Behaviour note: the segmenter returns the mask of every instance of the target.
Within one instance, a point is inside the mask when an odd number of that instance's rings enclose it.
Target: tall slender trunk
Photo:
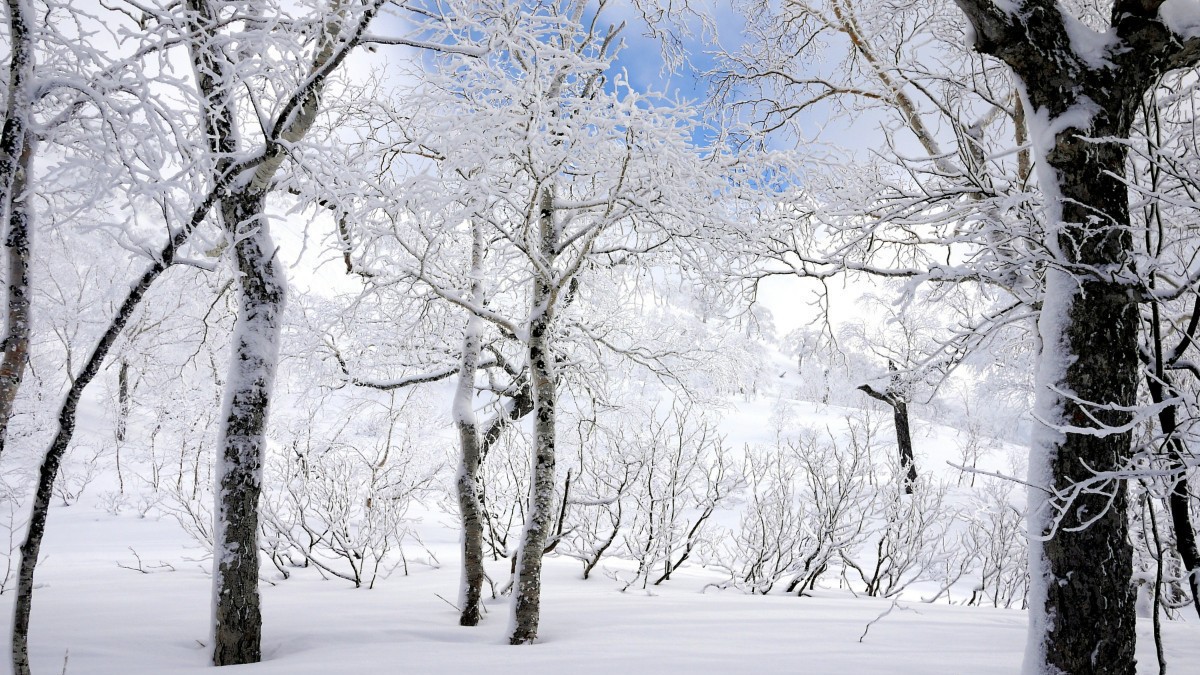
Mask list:
[[[518,556],[510,644],[530,644],[537,638],[540,615],[541,571],[545,546],[555,516],[554,501],[556,453],[556,364],[552,349],[552,325],[557,287],[551,277],[557,243],[550,191],[545,189],[540,199],[539,228],[539,269],[535,274],[528,342],[530,380],[534,405],[534,452],[532,460],[528,514],[523,540]]]
[[[460,466],[456,481],[463,531],[463,571],[459,602],[461,611],[460,626],[476,626],[481,619],[482,590],[485,576],[483,547],[484,527],[483,507],[479,491],[479,472],[482,459],[478,422],[474,409],[475,379],[479,361],[482,319],[472,313],[468,319],[463,338],[460,369],[453,407],[453,414],[460,438],[461,456]],[[483,302],[482,265],[484,246],[481,226],[472,224],[471,301],[477,303]]]
[[[266,164],[272,152],[278,153],[278,139],[272,139],[260,156],[222,165],[214,174],[213,184],[207,195],[196,205],[186,223],[175,232],[159,251],[155,259],[131,285],[122,302],[81,369],[72,380],[57,414],[57,431],[46,452],[39,470],[34,499],[20,557],[11,641],[14,675],[29,675],[28,640],[35,570],[47,522],[54,481],[63,457],[73,437],[79,401],[84,391],[98,373],[113,345],[152,285],[173,265],[176,254],[219,201],[225,197],[234,181]],[[328,76],[347,55],[378,8],[380,2],[372,2],[361,16],[357,26],[338,51],[324,50],[315,57],[308,85],[294,93],[286,106],[298,112],[292,117],[293,123],[279,138],[292,142],[288,133],[305,129],[312,124],[310,109],[315,109],[317,97]],[[16,14],[11,8],[21,6],[16,0],[10,0],[10,14]],[[14,35],[29,33],[14,30]]]
[[[893,415],[897,438],[901,472],[904,474],[903,483],[905,494],[913,494],[918,477],[915,461],[907,403],[904,399],[900,398],[893,405]]]
[[[73,437],[79,402],[85,389],[95,378],[117,339],[151,287],[173,263],[175,255],[229,187],[232,177],[241,174],[241,170],[254,165],[250,163],[244,163],[217,177],[212,190],[193,211],[187,223],[175,233],[159,251],[156,260],[132,283],[121,304],[92,350],[80,371],[70,381],[70,386],[58,410],[56,433],[45,453],[38,475],[34,499],[21,552],[11,637],[14,675],[29,675],[28,638],[35,571],[47,521],[54,483],[63,457]]]
[[[239,190],[224,198],[221,205],[222,222],[233,244],[240,284],[239,315],[235,327],[234,352],[226,385],[224,419],[215,479],[213,605],[213,663],[223,665],[257,662],[261,657],[261,612],[258,588],[258,513],[267,416],[278,359],[281,320],[286,296],[286,278],[278,266],[264,213],[266,198],[287,154],[284,145],[301,141],[315,123],[325,79],[358,41],[382,2],[374,0],[365,3],[355,25],[343,34],[340,23],[348,6],[340,0],[334,0],[324,21],[305,85],[285,103],[273,125],[262,161],[243,177]],[[218,15],[209,0],[187,0],[197,39],[191,43],[193,64],[203,100],[202,111],[209,143],[221,170],[238,147],[235,111],[230,97],[234,86],[227,57],[217,46]]]
[[[29,207],[26,199],[34,153],[34,139],[29,127],[33,102],[30,93],[35,65],[33,37],[30,21],[33,15],[25,0],[7,0],[11,48],[5,114],[0,136],[0,214],[8,213],[9,230],[5,238],[8,266],[6,331],[3,343],[4,356],[0,366],[0,457],[4,451],[9,420],[24,371],[29,346],[29,280],[30,228]]]
[[[1175,476],[1167,500],[1176,542],[1176,548],[1184,567],[1189,588],[1192,594],[1193,606],[1200,615],[1200,552],[1190,512],[1190,493],[1187,475],[1188,467],[1185,460],[1190,454],[1185,442],[1178,434],[1177,404],[1170,404],[1160,408],[1158,415],[1169,467]],[[1155,310],[1153,330],[1154,347],[1156,351],[1156,373],[1147,376],[1148,388],[1153,402],[1161,406],[1166,398],[1174,399],[1178,394],[1171,380],[1162,369],[1162,346],[1158,328],[1158,318]]]
[[[127,422],[131,409],[131,397],[129,379],[129,363],[123,357],[120,361],[118,373],[118,402],[116,426],[116,439],[118,443],[126,440]],[[119,453],[118,456],[118,474],[120,469],[119,464]]]
[[[258,503],[260,497],[268,411],[278,359],[281,320],[286,296],[286,282],[277,264],[276,253],[263,213],[265,193],[253,191],[228,197],[223,204],[223,219],[236,243],[234,249],[239,275],[240,303],[230,368],[226,384],[224,422],[221,434],[215,480],[213,584],[214,600],[214,666],[251,663],[261,660],[261,615],[259,590]]]
[[[1041,342],[1035,410],[1040,423],[1031,440],[1029,478],[1030,629],[1024,669],[1028,675],[1095,672],[1134,675],[1135,615],[1126,485],[1118,473],[1129,468],[1132,451],[1130,426],[1138,379],[1139,302],[1147,280],[1140,278],[1133,243],[1125,174],[1126,140],[1144,97],[1164,73],[1200,63],[1200,39],[1178,35],[1159,17],[1163,0],[1113,0],[1108,26],[1100,33],[1086,27],[1054,0],[1021,0],[1016,4],[994,0],[954,0],[972,23],[975,49],[1007,62],[1022,87],[1029,121],[1037,120],[1033,138],[1039,185],[1046,197],[1044,242],[1048,257],[1044,299],[1038,322]],[[1090,50],[1103,39],[1102,55]]]
[[[6,334],[3,341],[3,358],[0,362],[0,457],[6,444],[8,426],[27,362],[30,342],[31,316],[30,263],[31,258],[32,230],[31,214],[27,194],[35,149],[35,140],[28,133],[11,184],[8,218],[9,227],[4,243],[8,265]]]

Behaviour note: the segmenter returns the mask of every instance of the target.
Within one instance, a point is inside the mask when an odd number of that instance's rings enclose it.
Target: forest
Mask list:
[[[0,594],[14,673],[194,673],[229,665],[248,673],[464,672],[935,673],[1114,674],[1200,672],[1200,344],[1200,3],[1196,0],[6,0],[0,174],[4,288],[0,375]]]

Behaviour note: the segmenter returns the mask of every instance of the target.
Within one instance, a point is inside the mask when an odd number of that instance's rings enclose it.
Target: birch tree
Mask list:
[[[291,135],[312,115],[321,86],[351,50],[378,6],[377,2],[347,14],[345,30],[332,39],[320,62],[293,82],[280,87],[279,106],[275,119],[263,119],[262,131],[255,146],[241,148],[238,155],[220,157],[208,164],[207,185],[202,179],[191,193],[192,203],[183,207],[177,226],[168,219],[166,243],[146,243],[141,247],[154,252],[151,263],[129,286],[96,343],[86,353],[81,369],[71,378],[69,388],[57,413],[57,428],[39,469],[30,521],[22,548],[14,615],[12,648],[14,671],[20,675],[29,674],[28,636],[34,573],[45,528],[56,475],[75,431],[76,412],[84,390],[100,371],[105,359],[149,290],[166,271],[185,257],[180,254],[194,232],[204,224],[215,205],[231,194],[259,198],[255,190],[262,192],[282,161],[289,147],[298,137]],[[141,36],[147,46],[107,69],[113,76],[146,73],[139,60],[172,48],[188,45],[191,39],[201,39],[205,33],[193,36],[187,29],[179,6],[157,11],[146,6],[140,25],[147,31]],[[122,82],[116,91],[144,95],[146,90],[134,87],[132,82]],[[155,119],[176,120],[166,107],[155,112]],[[106,101],[104,91],[83,97],[85,102]],[[252,181],[259,166],[266,166],[257,185]],[[165,168],[160,164],[145,171],[151,176]],[[143,161],[135,155],[120,158],[127,163]],[[168,133],[180,131],[180,126],[167,123]],[[189,36],[183,41],[171,37],[172,32]],[[269,263],[268,252],[259,261],[263,266]],[[251,246],[262,241],[250,236]],[[260,247],[259,251],[273,251],[273,247]]]
[[[8,90],[3,126],[0,132],[0,216],[7,214],[8,227],[5,236],[5,246],[8,278],[3,359],[0,363],[0,456],[3,452],[9,420],[24,371],[29,348],[30,332],[30,303],[29,270],[31,235],[30,210],[27,198],[35,141],[30,119],[33,105],[33,78],[35,63],[33,27],[30,23],[31,9],[24,0],[9,0],[8,5],[9,33],[11,50],[7,86]]]
[[[325,77],[361,37],[382,2],[344,3],[337,0],[316,18],[317,36],[308,72],[300,77],[301,98],[288,100],[271,119],[269,137],[279,139],[265,154],[263,161],[238,179],[237,186],[220,200],[220,217],[232,248],[238,273],[239,311],[234,331],[233,355],[226,383],[224,414],[215,479],[213,592],[214,596],[214,666],[256,662],[261,658],[261,614],[258,590],[258,511],[266,438],[266,423],[276,369],[286,285],[269,229],[265,203],[291,146],[301,141],[315,122]],[[207,0],[188,0],[193,30],[200,40],[192,43],[192,55],[202,100],[205,133],[220,172],[226,171],[232,158],[244,152],[240,140],[241,123],[232,97],[239,87],[219,39],[218,26],[231,21]]]
[[[555,509],[557,423],[566,335],[597,346],[576,317],[585,304],[589,276],[671,247],[672,236],[697,232],[722,209],[714,201],[725,185],[717,178],[724,159],[714,155],[706,164],[688,138],[697,121],[684,106],[636,92],[611,66],[621,26],[605,23],[605,13],[583,1],[487,4],[475,29],[488,54],[446,53],[436,59],[431,83],[406,100],[419,102],[413,113],[394,115],[405,127],[394,152],[408,152],[435,162],[437,175],[416,175],[391,192],[406,196],[402,208],[388,207],[394,218],[372,213],[357,255],[372,286],[411,285],[461,309],[468,318],[454,412],[466,458],[481,435],[471,422],[468,379],[476,349],[469,342],[477,325],[515,339],[525,348],[524,362],[512,370],[528,383],[534,442],[526,526],[516,564],[511,643],[527,645],[538,638],[542,556],[550,541]],[[479,298],[476,236],[485,240],[483,300]],[[469,458],[459,474],[460,486],[471,487]],[[465,518],[470,518],[473,500],[459,492]],[[469,572],[465,598],[474,597]]]

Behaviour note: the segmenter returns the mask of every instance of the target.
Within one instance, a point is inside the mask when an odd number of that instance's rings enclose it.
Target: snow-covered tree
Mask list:
[[[1030,508],[1031,553],[1030,646],[1025,667],[1027,673],[1079,672],[1103,663],[1107,673],[1134,673],[1134,597],[1130,586],[1131,552],[1127,534],[1126,487],[1119,474],[1128,469],[1138,372],[1138,303],[1164,293],[1148,287],[1136,264],[1125,176],[1130,131],[1144,98],[1162,75],[1200,62],[1200,40],[1188,23],[1178,23],[1160,0],[1116,0],[1107,21],[1048,0],[1025,0],[1013,6],[985,0],[956,0],[974,27],[974,48],[1006,62],[1018,80],[1027,106],[1040,188],[1045,196],[1045,248],[1049,267],[1039,322],[1042,351],[1038,369],[1036,413],[1042,426],[1035,434],[1030,463]]]
[[[606,24],[602,6],[571,2],[485,4],[474,27],[487,53],[458,48],[434,59],[434,72],[410,99],[414,111],[394,116],[406,125],[395,151],[430,159],[437,170],[406,179],[394,192],[405,197],[400,211],[364,226],[360,268],[372,285],[386,288],[403,282],[462,309],[467,316],[459,363],[460,384],[453,408],[464,449],[459,498],[468,529],[466,560],[478,560],[472,490],[482,429],[474,418],[473,397],[482,359],[497,366],[501,360],[478,352],[496,338],[518,341],[526,352],[510,374],[513,387],[501,417],[532,404],[534,449],[525,535],[518,556],[512,643],[530,643],[538,636],[541,561],[555,514],[556,428],[564,368],[574,360],[564,345],[570,340],[648,363],[678,351],[628,346],[622,335],[591,332],[589,278],[633,269],[640,258],[672,249],[677,238],[695,234],[719,218],[722,158],[718,153],[704,157],[691,138],[698,128],[697,114],[681,104],[638,92],[611,66],[622,26]],[[474,562],[467,577],[465,620],[483,576]]]
[[[311,51],[311,65],[298,72],[286,72],[301,95],[280,100],[272,116],[256,120],[265,125],[260,161],[243,172],[219,202],[220,218],[236,262],[239,308],[225,398],[216,472],[213,567],[214,617],[213,663],[218,666],[260,661],[261,615],[258,588],[259,563],[258,514],[266,440],[266,424],[279,355],[280,332],[287,285],[270,232],[265,204],[290,147],[303,139],[316,120],[326,77],[359,41],[382,2],[335,2],[308,20],[312,41],[300,39],[297,52]],[[188,0],[189,26],[194,34],[191,49],[201,101],[204,129],[219,175],[228,172],[236,157],[247,152],[240,137],[252,127],[240,119],[236,95],[255,78],[240,73],[238,66],[258,59],[243,47],[233,62],[222,44],[231,38],[249,45],[260,39],[267,50],[273,27],[260,6],[251,21],[225,13],[210,0]],[[264,80],[252,90],[256,99],[243,104],[256,111],[271,101],[266,94],[273,85],[268,69],[257,72]],[[219,27],[245,21],[243,33],[227,37]]]

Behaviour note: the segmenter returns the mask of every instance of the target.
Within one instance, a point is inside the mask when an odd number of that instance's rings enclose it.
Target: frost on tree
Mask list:
[[[673,250],[675,233],[692,233],[716,218],[714,200],[729,184],[716,178],[724,158],[718,151],[705,162],[690,141],[698,122],[692,109],[637,90],[611,66],[621,28],[585,14],[595,9],[578,0],[506,7],[500,14],[466,13],[475,22],[468,33],[490,50],[471,50],[464,43],[435,55],[429,85],[403,104],[417,106],[396,116],[407,121],[401,137],[419,139],[421,143],[384,149],[436,158],[437,171],[412,177],[378,197],[381,203],[399,203],[365,224],[363,273],[379,288],[413,283],[470,314],[461,349],[454,414],[464,458],[457,481],[464,524],[465,558],[462,623],[475,623],[482,578],[475,473],[502,426],[528,412],[533,413],[533,455],[525,528],[515,572],[511,643],[530,644],[538,636],[542,555],[558,541],[552,525],[562,503],[556,489],[556,419],[564,371],[575,366],[565,355],[575,340],[604,351],[624,348],[603,341],[603,332],[589,333],[586,313],[592,277]],[[506,386],[490,392],[484,405],[498,406],[491,422],[478,423],[472,393],[487,390],[474,376],[498,367],[506,372]],[[503,364],[504,359],[489,346],[517,342],[524,348],[524,363]],[[481,260],[467,240],[483,234],[487,253]],[[631,360],[652,360],[657,351],[629,349]]]
[[[1118,473],[1128,468],[1138,371],[1138,301],[1146,296],[1145,281],[1134,273],[1134,245],[1124,176],[1129,133],[1144,95],[1164,72],[1194,65],[1200,57],[1200,36],[1178,33],[1162,17],[1163,0],[1116,0],[1107,26],[1088,27],[1054,0],[1026,0],[1014,3],[989,0],[955,0],[974,26],[974,48],[1007,62],[1023,87],[1040,186],[1046,196],[1045,243],[1050,260],[1039,326],[1042,343],[1035,410],[1041,425],[1032,442],[1030,462],[1030,594],[1030,630],[1025,669],[1030,675],[1094,672],[1134,674],[1135,619],[1131,551],[1127,535],[1126,488]]]
[[[266,422],[278,360],[281,323],[287,285],[268,226],[265,203],[290,146],[302,140],[315,123],[324,81],[360,38],[381,3],[376,0],[360,5],[336,2],[324,16],[309,70],[293,97],[286,99],[270,125],[260,161],[245,170],[220,203],[221,220],[233,252],[238,279],[239,311],[234,332],[233,352],[225,386],[225,399],[215,472],[213,579],[213,664],[224,665],[259,662],[261,655],[261,614],[258,587],[258,508],[266,443]],[[219,172],[226,174],[241,145],[234,93],[240,86],[233,74],[237,69],[219,45],[218,28],[222,23],[217,6],[206,0],[188,0],[196,41],[192,46],[193,62],[202,99],[204,127]]]

